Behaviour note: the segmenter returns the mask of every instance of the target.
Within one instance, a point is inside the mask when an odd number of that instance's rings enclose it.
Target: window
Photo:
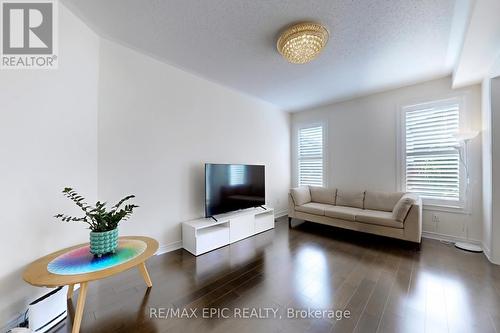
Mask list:
[[[417,193],[429,204],[456,206],[460,205],[461,199],[460,168],[460,160],[456,136],[459,130],[460,99],[450,99],[444,101],[422,104],[403,108],[404,120],[404,152],[405,156],[404,171],[404,185],[407,192]]]
[[[316,126],[312,127],[302,128],[298,130],[298,186],[305,185],[324,186],[324,169],[323,156],[324,152],[323,139],[323,126]]]

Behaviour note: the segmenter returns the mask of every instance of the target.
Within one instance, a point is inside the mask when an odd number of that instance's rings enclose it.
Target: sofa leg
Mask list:
[[[289,228],[292,228],[291,221],[292,223],[292,218],[290,217],[288,217],[288,224]]]
[[[421,241],[420,243],[416,243],[416,246],[415,247],[416,251],[420,251],[421,249]]]

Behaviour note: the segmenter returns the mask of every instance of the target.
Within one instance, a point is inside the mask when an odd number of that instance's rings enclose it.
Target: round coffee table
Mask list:
[[[72,273],[62,274],[50,272],[48,266],[66,254],[70,253],[76,253],[80,249],[88,245],[84,243],[55,252],[39,259],[30,264],[23,273],[23,279],[31,285],[43,287],[51,287],[68,286],[68,299],[72,298],[75,284],[80,284],[80,293],[78,298],[72,330],[73,333],[79,332],[81,322],[88,288],[88,282],[101,279],[114,275],[134,267],[138,268],[148,288],[153,286],[149,274],[145,265],[145,261],[150,257],[155,254],[159,246],[156,240],[148,237],[138,236],[127,236],[125,237],[120,237],[119,240],[139,243],[144,245],[145,247],[141,249],[141,253],[121,263],[114,263],[111,267],[95,268],[88,272],[79,274]],[[55,271],[51,267],[50,271]]]

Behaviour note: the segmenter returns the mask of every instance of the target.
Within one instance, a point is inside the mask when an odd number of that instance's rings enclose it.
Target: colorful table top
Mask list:
[[[23,273],[23,279],[30,284],[36,286],[55,287],[85,282],[102,279],[124,271],[143,263],[149,258],[155,254],[159,247],[158,242],[153,238],[142,236],[125,236],[119,238],[119,250],[113,255],[104,256],[100,258],[96,258],[88,252],[88,243],[78,245],[60,250],[40,258],[28,265]]]
[[[62,275],[70,275],[90,273],[113,267],[124,263],[138,256],[144,252],[147,246],[144,241],[132,239],[119,239],[118,246],[114,254],[109,254],[98,257],[90,253],[89,244],[69,251],[60,255],[47,264],[47,269],[50,273]]]

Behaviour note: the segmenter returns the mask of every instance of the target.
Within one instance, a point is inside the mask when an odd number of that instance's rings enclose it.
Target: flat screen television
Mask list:
[[[259,165],[225,164],[205,164],[205,216],[208,217],[224,213],[253,207],[257,207],[265,204],[265,166]]]

